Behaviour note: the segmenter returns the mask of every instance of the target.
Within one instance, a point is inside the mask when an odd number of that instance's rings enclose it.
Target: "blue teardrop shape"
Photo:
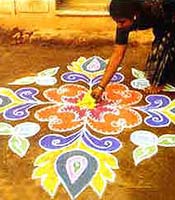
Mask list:
[[[98,163],[96,159],[89,154],[83,151],[77,150],[76,150],[62,154],[60,157],[59,156],[56,162],[56,171],[61,180],[62,183],[68,192],[71,197],[71,198],[75,199],[89,184],[89,183],[94,175],[95,175],[98,168]],[[71,180],[70,175],[69,169],[67,168],[72,167],[71,172],[79,175],[76,177],[74,177],[74,180]],[[72,163],[72,164],[70,167],[70,163]],[[84,166],[83,165],[82,167],[83,163],[85,163]]]

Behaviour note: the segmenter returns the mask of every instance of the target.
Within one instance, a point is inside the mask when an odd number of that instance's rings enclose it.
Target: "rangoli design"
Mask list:
[[[148,104],[146,106],[142,106],[135,108],[147,114],[148,116],[144,119],[146,125],[153,127],[167,127],[171,122],[174,123],[175,123],[175,111],[174,109],[175,103],[174,99],[172,102],[170,98],[164,95],[148,95],[145,100]]]
[[[42,86],[46,86],[53,85],[57,83],[57,79],[54,77],[52,76],[56,75],[59,69],[59,67],[53,67],[55,68],[51,68],[40,72],[33,76],[29,76],[18,79],[8,84],[11,85],[28,85],[36,83],[37,84]]]
[[[81,57],[76,61],[73,62],[67,67],[70,72],[68,72],[62,75],[62,79],[64,82],[75,83],[81,81],[89,85],[90,88],[95,85],[99,83],[100,79],[101,79],[105,69],[108,60],[104,60],[101,58],[97,56],[93,56],[92,58],[86,59],[85,57]],[[117,72],[113,77],[111,81],[112,82],[116,82],[120,83],[124,80],[124,76],[120,73]]]
[[[11,136],[9,140],[8,141],[8,145],[11,150],[18,155],[18,156],[23,157],[25,156],[30,146],[30,143],[28,139],[26,139],[35,135],[40,131],[40,127],[38,124],[30,122],[26,122],[19,124],[14,127],[7,123],[0,122],[0,136]]]
[[[40,139],[40,147],[48,151],[36,158],[34,165],[36,166],[33,172],[32,178],[36,179],[40,178],[42,187],[49,193],[51,197],[54,197],[60,184],[63,184],[72,199],[76,198],[87,186],[91,186],[93,190],[97,193],[100,198],[103,194],[108,182],[114,182],[116,175],[112,169],[118,169],[118,162],[115,156],[111,155],[110,152],[119,150],[121,146],[120,142],[114,138],[112,139],[116,141],[111,144],[110,138],[100,140],[96,139],[96,148],[91,148],[85,144],[85,142],[80,138],[71,144],[70,143],[71,139],[58,135],[48,135],[45,137]],[[98,147],[103,146],[99,152]],[[110,146],[114,146],[111,149]]]
[[[147,80],[146,75],[147,74],[143,71],[139,70],[135,68],[130,69],[132,70],[132,74],[134,78],[135,76],[135,79],[131,81],[131,86],[136,89],[143,90],[151,85],[150,84],[149,80]],[[167,83],[163,88],[162,91],[169,92],[175,92],[175,88],[174,86]]]
[[[140,114],[131,107],[133,105],[139,102],[142,98],[142,96],[139,92],[130,90],[124,85],[120,84],[114,83],[108,86],[104,96],[104,100],[100,103],[95,103],[95,100],[90,96],[90,91],[83,86],[74,84],[68,85],[64,85],[59,88],[48,89],[44,93],[45,98],[52,102],[53,105],[43,108],[37,111],[35,115],[36,119],[42,122],[48,122],[49,129],[60,132],[77,130],[75,129],[87,126],[99,133],[107,135],[112,135],[121,133],[124,128],[129,128],[134,127],[140,124],[142,120]],[[67,123],[64,122],[67,121]]]
[[[146,159],[150,158],[158,152],[158,146],[167,147],[175,147],[175,134],[166,134],[159,137],[156,136],[156,135],[149,131],[143,130],[138,130],[140,131],[136,131],[131,134],[131,140],[134,144],[138,146],[133,152],[133,158],[135,162],[135,165],[137,165],[142,161]]]
[[[92,89],[100,80],[104,72],[108,61],[98,56],[94,56],[89,58],[81,57],[67,66],[67,72],[58,75],[59,67],[48,69],[38,73],[34,76],[25,77],[16,80],[8,85],[18,85],[22,87],[16,90],[3,87],[0,88],[0,111],[2,118],[0,125],[0,135],[10,136],[8,143],[9,148],[20,157],[26,156],[27,151],[30,145],[28,138],[34,136],[41,130],[38,123],[47,125],[48,130],[39,140],[39,146],[44,152],[36,158],[32,175],[32,180],[39,179],[41,183],[41,187],[53,198],[62,184],[71,199],[75,199],[89,186],[101,198],[104,193],[108,183],[116,182],[116,173],[114,170],[119,169],[118,160],[113,154],[119,151],[122,147],[122,142],[116,136],[137,127],[137,131],[131,133],[130,139],[133,144],[137,146],[133,152],[133,159],[136,166],[145,160],[150,158],[156,154],[159,146],[166,147],[175,147],[175,134],[164,134],[158,137],[152,130],[158,128],[167,127],[175,124],[175,100],[165,95],[158,94],[147,95],[144,99],[140,91],[132,90],[124,84],[124,76],[119,72],[116,73],[103,94],[101,101],[97,103],[91,96]],[[136,89],[143,89],[150,84],[145,78],[144,72],[132,68],[132,74],[136,79],[132,81],[131,85]],[[63,84],[60,86],[47,88],[42,92],[38,89],[34,87],[24,87],[23,85],[35,84],[38,86],[51,86],[57,83],[57,78],[61,78]],[[30,121],[13,125],[5,122],[6,120],[14,122],[21,120],[27,120],[28,117],[33,118],[37,123]],[[138,130],[143,122],[152,131],[146,130]],[[172,86],[166,86],[168,91],[173,90]]]
[[[22,88],[15,91],[15,92],[10,89],[6,88],[0,88],[0,113],[3,113],[3,117],[7,120],[14,120],[12,121],[21,120],[26,118],[30,115],[29,110],[29,109],[34,107],[40,104],[42,104],[42,102],[35,97],[39,92],[36,88]]]

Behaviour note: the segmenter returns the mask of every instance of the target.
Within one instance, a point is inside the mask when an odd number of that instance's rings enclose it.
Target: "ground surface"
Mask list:
[[[113,183],[108,185],[102,199],[106,200],[110,200],[114,199],[119,200],[174,200],[175,192],[174,193],[175,177],[175,173],[174,169],[175,163],[175,148],[159,148],[157,155],[145,161],[135,168],[132,157],[132,151],[136,147],[129,142],[129,137],[132,130],[127,129],[118,137],[123,143],[123,149],[114,155],[119,159],[120,169],[116,171],[117,175],[117,180]],[[32,75],[42,70],[56,66],[61,66],[60,73],[67,71],[66,70],[66,66],[81,56],[88,57],[95,55],[98,55],[106,59],[111,55],[112,49],[112,45],[102,46],[96,46],[96,44],[86,47],[78,47],[39,45],[24,44],[20,45],[12,45],[7,42],[1,42],[0,49],[1,54],[0,59],[0,87],[8,87],[8,83],[13,81],[18,78]],[[8,149],[8,141],[6,136],[1,136],[0,143],[0,150],[1,154],[0,159],[0,200],[22,200],[27,199],[34,200],[39,199],[46,200],[50,199],[49,195],[40,187],[40,183],[31,179],[31,176],[33,168],[33,163],[36,157],[43,152],[38,145],[38,139],[47,132],[47,123],[41,123],[42,129],[39,134],[30,139],[31,146],[26,156],[21,159]],[[132,78],[129,67],[134,66],[142,70],[150,48],[150,44],[146,45],[129,45],[126,58],[123,63],[125,67],[122,71],[126,78],[125,82],[128,87]],[[171,123],[170,127],[157,129],[153,128],[147,128],[147,125],[141,124],[138,129],[147,129],[151,130],[158,135],[170,133],[171,134],[175,133],[174,131],[174,127]],[[77,199],[80,200],[94,200],[98,198],[94,192],[88,187]],[[53,199],[63,199],[65,200],[70,199],[62,186],[58,191],[56,197]],[[9,87],[15,90],[20,87],[14,86]],[[45,88],[37,86],[42,92]],[[61,79],[56,86],[62,85]],[[13,125],[17,124],[14,122],[9,122]],[[1,121],[5,121],[4,120],[1,115]],[[169,95],[172,99],[175,97]],[[32,121],[34,119],[29,117]]]

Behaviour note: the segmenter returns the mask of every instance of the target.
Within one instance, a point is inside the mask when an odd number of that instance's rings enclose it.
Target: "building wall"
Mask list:
[[[14,11],[14,1],[12,0],[0,0],[0,13],[5,14],[12,14]]]
[[[37,0],[0,0],[0,14],[12,14],[17,15],[21,13],[44,13],[55,14],[56,10],[58,9],[59,12],[59,2],[64,2],[63,7],[65,8],[63,9],[74,10],[92,10],[101,11],[106,10],[105,7],[109,4],[110,0],[84,0]]]
[[[20,1],[22,0],[16,0],[16,6],[17,12],[20,12],[18,13],[22,12],[24,13],[25,11],[25,13],[29,12],[31,13],[35,12],[33,13],[38,12],[44,12],[48,13],[49,11],[49,2],[45,0],[26,0]]]
[[[28,13],[52,13],[54,10],[55,0],[0,0],[0,14],[11,14]]]

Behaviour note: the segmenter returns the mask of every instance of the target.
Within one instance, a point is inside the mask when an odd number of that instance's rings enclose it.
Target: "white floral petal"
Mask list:
[[[148,87],[150,86],[149,80],[145,79],[135,79],[131,81],[131,86],[135,89],[143,90]]]
[[[57,79],[55,77],[43,76],[37,76],[36,79],[36,84],[43,86],[49,86],[53,85],[57,83]]]
[[[28,76],[30,77],[26,77],[18,79],[8,84],[11,85],[27,85],[35,83],[35,76]]]
[[[15,126],[15,130],[14,131],[16,136],[25,137],[30,137],[36,135],[40,130],[40,126],[38,124],[31,122],[25,122],[20,124],[19,124]]]
[[[52,76],[56,75],[60,67],[55,67],[53,68],[47,69],[42,71],[38,73],[37,72],[37,76]]]
[[[143,130],[138,130],[140,131],[136,131],[131,134],[130,139],[134,144],[140,146],[144,147],[157,145],[158,143],[158,137],[154,134],[151,132]]]

